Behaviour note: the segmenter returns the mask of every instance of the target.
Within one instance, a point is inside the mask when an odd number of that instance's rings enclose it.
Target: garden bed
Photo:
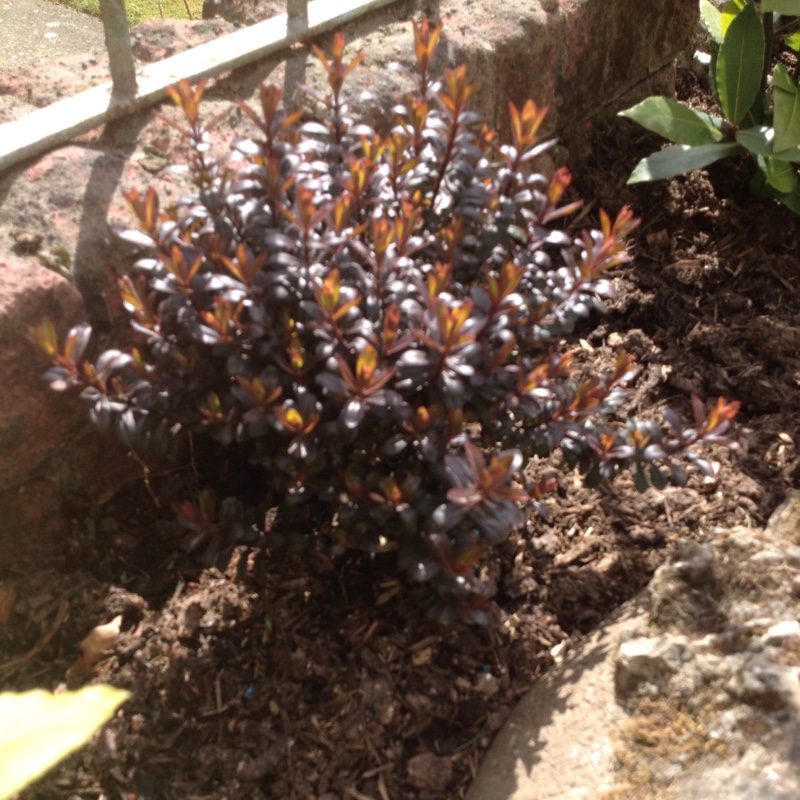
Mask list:
[[[732,162],[668,182],[627,188],[625,180],[636,162],[660,143],[625,120],[612,120],[596,130],[588,163],[575,169],[574,192],[589,201],[573,226],[594,224],[600,207],[614,213],[627,202],[643,220],[632,241],[633,263],[612,273],[618,296],[604,318],[593,317],[583,328],[574,356],[595,371],[610,365],[621,346],[643,367],[624,412],[647,418],[668,405],[689,419],[692,391],[708,401],[720,395],[743,403],[733,435],[742,443],[738,453],[715,449],[716,479],[693,476],[688,488],[636,493],[627,479],[599,492],[583,490],[572,475],[563,476],[561,493],[547,500],[553,524],[532,516],[527,529],[498,547],[496,607],[488,627],[440,626],[425,619],[398,583],[391,561],[351,553],[335,559],[323,550],[274,556],[265,575],[233,560],[225,571],[207,571],[180,550],[181,534],[168,507],[192,478],[191,462],[120,495],[88,519],[78,511],[63,554],[44,554],[41,573],[14,577],[19,597],[10,623],[0,628],[3,688],[78,686],[91,677],[129,688],[135,695],[96,740],[27,792],[25,798],[130,797],[184,800],[251,798],[391,800],[462,797],[492,739],[516,701],[551,664],[571,637],[582,635],[645,585],[655,568],[680,540],[709,538],[717,526],[761,525],[800,476],[796,445],[800,431],[800,224],[791,211],[737,194],[746,171]],[[92,628],[120,614],[123,628],[114,654],[90,677],[81,668],[77,644]],[[679,96],[708,104],[702,84],[693,70],[679,72]]]

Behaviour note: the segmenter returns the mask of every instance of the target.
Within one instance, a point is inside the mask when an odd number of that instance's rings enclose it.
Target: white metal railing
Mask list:
[[[124,0],[100,0],[112,80],[108,82],[30,113],[18,120],[0,125],[0,170],[65,143],[95,127],[125,116],[167,97],[166,88],[184,78],[193,81],[218,75],[274,53],[352,20],[363,14],[389,4],[395,0],[287,0],[287,12],[158,62],[137,68],[133,58]]]

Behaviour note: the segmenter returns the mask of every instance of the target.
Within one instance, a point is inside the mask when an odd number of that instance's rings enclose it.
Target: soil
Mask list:
[[[613,274],[618,299],[579,333],[575,354],[598,369],[625,346],[642,367],[625,412],[648,418],[669,405],[689,420],[691,392],[710,402],[719,395],[743,403],[734,432],[740,451],[711,450],[718,472],[714,479],[693,475],[689,487],[636,494],[629,480],[592,493],[566,474],[561,491],[546,501],[554,522],[537,519],[498,548],[496,609],[488,626],[440,626],[425,618],[396,580],[391,563],[354,554],[334,558],[322,550],[272,556],[267,569],[238,552],[225,570],[206,570],[181,549],[181,536],[168,507],[184,477],[180,470],[131,489],[87,518],[77,509],[72,532],[60,554],[44,554],[40,573],[9,576],[18,594],[9,622],[0,626],[0,679],[5,689],[74,687],[93,679],[129,688],[134,696],[94,741],[21,796],[27,799],[134,798],[141,800],[224,800],[274,798],[290,800],[427,800],[463,797],[490,742],[516,701],[568,645],[641,589],[679,540],[709,538],[718,527],[761,526],[789,490],[800,483],[797,443],[800,436],[800,224],[790,211],[740,194],[747,165],[730,162],[668,182],[628,187],[624,182],[637,160],[660,146],[660,140],[617,118],[597,128],[590,161],[576,170],[574,192],[589,201],[574,227],[596,222],[598,209],[631,204],[643,221],[632,242],[633,262]],[[87,672],[76,647],[89,631],[119,615],[122,630],[114,653]],[[678,74],[678,96],[708,106],[703,80],[687,68]]]

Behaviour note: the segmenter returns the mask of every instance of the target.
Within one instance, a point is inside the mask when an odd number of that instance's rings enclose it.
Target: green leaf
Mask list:
[[[722,8],[720,17],[722,37],[724,38],[728,28],[733,20],[746,5],[746,0],[729,0],[729,2]]]
[[[713,95],[717,102],[719,102],[719,98],[717,88],[716,69],[720,46],[721,45],[712,40],[708,42],[711,59],[709,66],[709,79],[710,85]]]
[[[800,31],[787,35],[783,40],[785,45],[796,52],[800,51]]]
[[[773,197],[774,191],[770,189],[767,183],[765,175],[763,171],[765,168],[765,162],[762,164],[763,159],[757,159],[759,162],[759,170],[755,172],[748,182],[748,190],[753,197],[764,200]]]
[[[619,113],[619,115],[633,120],[645,128],[661,135],[676,144],[696,145],[707,144],[720,141],[723,137],[721,130],[724,120],[692,109],[670,98],[655,96],[646,99],[635,106]]]
[[[730,121],[738,125],[744,118],[756,100],[760,89],[764,61],[765,39],[763,27],[754,5],[751,1],[730,23],[719,51],[716,68],[716,78],[719,100],[725,114]]]
[[[772,118],[772,111],[770,99],[766,98],[760,90],[753,104],[748,111],[740,124],[741,126],[750,127],[760,126],[766,122],[766,117]]]
[[[754,155],[766,157],[773,155],[772,141],[774,137],[774,130],[763,126],[756,128],[750,128],[737,131],[736,136],[736,140],[751,153]]]
[[[676,145],[668,147],[641,160],[634,169],[627,182],[629,184],[663,179],[690,172],[742,151],[741,146],[737,143],[719,142],[717,143],[694,146]]]
[[[776,152],[774,146],[775,131],[771,128],[762,126],[757,128],[751,128],[738,131],[736,135],[736,141],[754,155],[789,162],[800,162],[800,146]]]
[[[784,150],[777,151],[772,154],[772,158],[782,161],[796,163],[800,163],[800,147],[795,147]]]
[[[792,192],[797,185],[798,179],[796,170],[792,164],[773,158],[766,159],[766,167],[765,174],[768,183],[781,194],[786,194]]]
[[[793,191],[787,194],[775,194],[775,198],[781,202],[791,210],[797,214],[800,214],[800,184],[798,184]]]
[[[721,11],[709,0],[700,0],[700,13],[707,30],[712,39],[718,43],[722,43],[723,37]]]
[[[787,68],[782,64],[778,64],[775,68],[773,75],[773,92],[775,137],[774,148],[777,152],[800,146],[800,88],[793,80]]]
[[[41,775],[54,764],[84,743],[96,729],[100,727],[129,696],[127,692],[107,686],[89,686],[74,692],[55,695],[43,690],[35,690],[20,694],[10,693],[0,694],[0,718],[3,724],[0,728],[0,800],[6,800]]]
[[[772,12],[787,16],[800,16],[800,0],[761,0],[761,5],[762,13]]]

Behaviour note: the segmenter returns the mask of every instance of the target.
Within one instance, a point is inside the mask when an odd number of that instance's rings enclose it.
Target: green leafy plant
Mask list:
[[[399,564],[431,596],[442,619],[458,612],[480,618],[494,590],[481,565],[494,544],[525,523],[524,505],[543,511],[540,499],[557,485],[547,470],[557,457],[594,487],[630,469],[639,489],[687,481],[687,473],[675,459],[682,454],[707,473],[711,466],[692,449],[701,442],[733,445],[723,436],[739,405],[719,400],[707,417],[698,398],[692,427],[665,410],[666,430],[652,421],[613,421],[635,367],[623,351],[610,370],[582,375],[561,342],[612,290],[606,271],[628,259],[623,241],[637,223],[629,209],[600,217],[600,228],[573,237],[554,225],[580,205],[561,202],[571,177],[565,168],[546,179],[530,165],[554,143],[538,136],[546,112],[529,100],[522,109],[510,105],[512,141],[505,144],[468,107],[474,89],[463,67],[447,69],[439,79],[429,73],[442,28],[414,25],[418,72],[393,65],[416,85],[414,93],[394,110],[395,126],[384,136],[352,118],[344,81],[364,56],[344,61],[344,38],[335,36],[332,57],[315,50],[328,76],[329,95],[315,95],[323,110],[321,123],[281,110],[281,89],[262,85],[259,110],[239,104],[259,132],[252,138],[235,138],[227,157],[212,157],[209,136],[218,119],[204,123],[199,112],[203,88],[181,83],[170,92],[187,120],[176,126],[190,143],[196,192],[179,206],[162,207],[153,189],[126,195],[140,228],[117,233],[150,253],[119,286],[138,341],[136,348],[107,350],[94,361],[83,358],[91,332],[85,324],[72,329],[62,347],[48,320],[30,333],[54,364],[46,376],[53,388],[80,387],[98,427],[113,426],[124,442],[139,448],[163,446],[188,433],[204,433],[230,454],[229,462],[251,465],[232,498],[207,490],[177,506],[196,547],[204,542],[211,556],[241,541],[261,551],[319,536],[339,550],[396,551]]]
[[[113,715],[116,710],[129,696],[127,692],[108,686],[90,686],[79,690],[56,695],[43,690],[35,690],[23,693],[0,693],[0,714],[3,724],[0,728],[0,800],[5,800],[33,781],[63,758],[86,742],[91,735]]]
[[[701,10],[710,38],[710,81],[724,117],[698,111],[668,97],[651,97],[619,114],[665,137],[674,144],[641,160],[630,175],[629,183],[664,179],[704,167],[727,157],[749,154],[755,162],[756,173],[749,186],[756,195],[773,197],[800,214],[800,189],[797,167],[800,162],[800,86],[785,64],[777,63],[770,76],[769,70],[776,31],[783,15],[800,16],[800,0],[731,0],[720,10],[708,0],[702,0]],[[796,32],[783,38],[787,46],[797,49],[800,37]]]

